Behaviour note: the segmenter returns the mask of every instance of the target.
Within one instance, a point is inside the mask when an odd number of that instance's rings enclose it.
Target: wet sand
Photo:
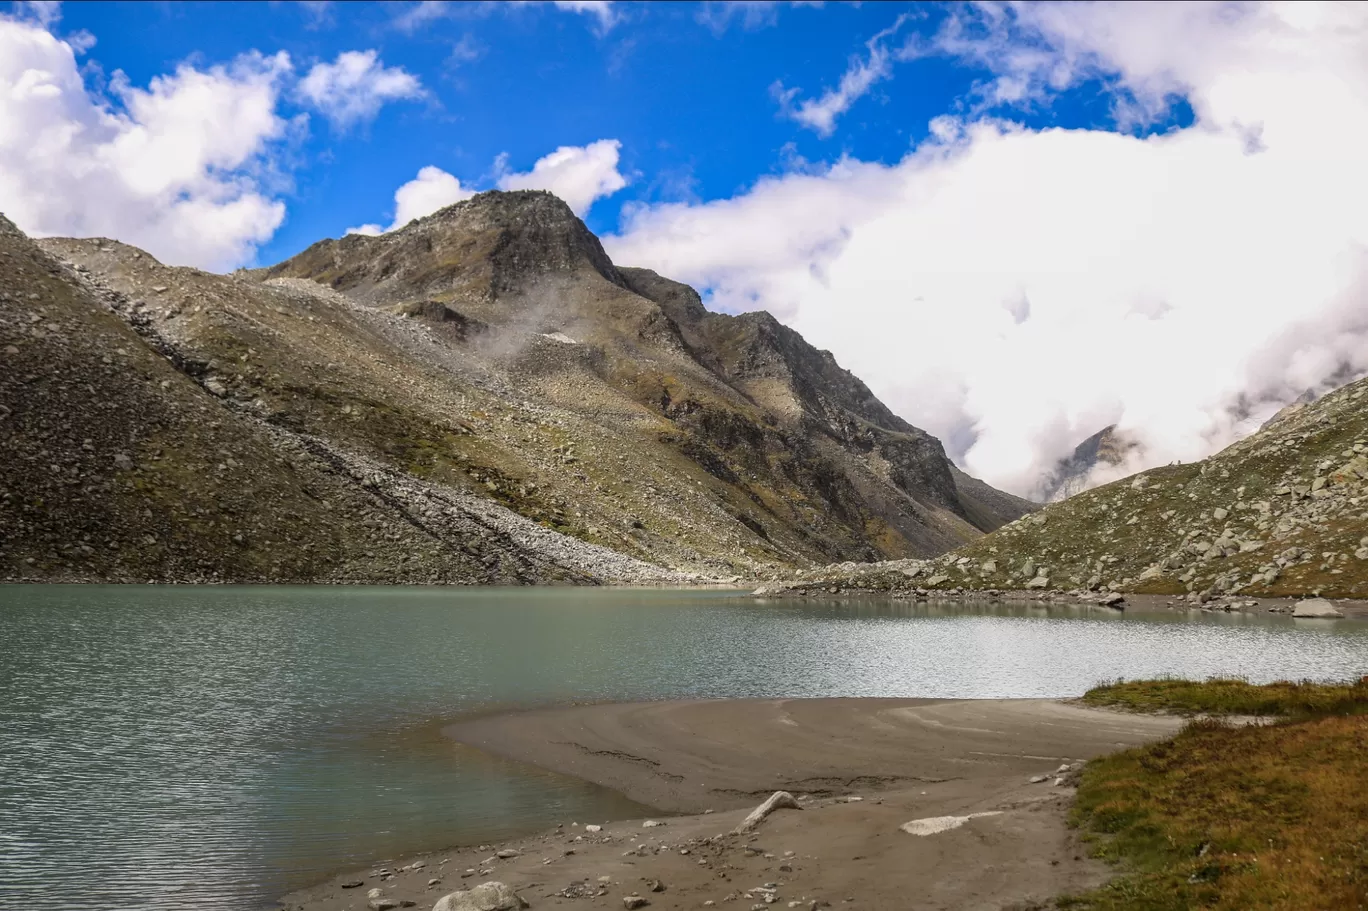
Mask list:
[[[624,908],[623,898],[638,892],[653,909],[830,907],[856,909],[1019,909],[1103,882],[1109,871],[1086,857],[1065,822],[1073,790],[1068,774],[1056,785],[1058,767],[1173,734],[1182,719],[1116,713],[1050,700],[801,699],[669,702],[590,705],[500,714],[461,722],[446,729],[452,739],[502,756],[604,785],[663,812],[649,827],[641,821],[565,820],[555,829],[524,839],[377,864],[288,896],[281,903],[305,911],[368,908],[370,888],[380,888],[382,898],[427,909],[449,891],[496,879],[514,888],[533,907]],[[803,808],[778,810],[748,835],[727,835],[756,804],[776,790],[791,791]],[[899,829],[913,819],[980,814],[956,827],[924,837]],[[498,850],[520,852],[500,860]]]

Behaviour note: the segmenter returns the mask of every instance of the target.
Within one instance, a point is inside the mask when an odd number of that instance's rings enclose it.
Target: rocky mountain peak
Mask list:
[[[1086,489],[1094,469],[1100,465],[1111,466],[1120,465],[1129,453],[1138,446],[1137,442],[1117,430],[1116,425],[1109,425],[1078,444],[1071,455],[1059,461],[1050,475],[1042,485],[1042,500],[1046,502],[1056,502],[1074,495]]]
[[[399,229],[379,236],[353,235],[319,242],[298,255],[265,271],[268,277],[310,278],[373,304],[386,304],[422,298],[452,301],[469,300],[489,302],[506,295],[526,291],[548,276],[575,274],[598,277],[622,288],[627,286],[595,236],[562,200],[547,191],[487,191],[413,221]]]

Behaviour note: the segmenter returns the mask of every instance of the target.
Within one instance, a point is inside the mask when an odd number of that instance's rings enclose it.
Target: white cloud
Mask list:
[[[612,0],[553,0],[555,7],[559,10],[589,15],[597,19],[601,31],[607,31],[616,23],[617,19]]]
[[[835,128],[836,119],[845,112],[876,83],[891,76],[893,54],[885,44],[909,18],[903,14],[889,27],[879,32],[866,43],[867,56],[852,58],[837,87],[825,91],[820,98],[804,100],[795,105],[793,101],[797,94],[797,89],[785,89],[779,81],[770,88],[785,115],[816,132],[824,138],[830,136]]]
[[[435,166],[426,166],[420,170],[416,178],[402,185],[395,193],[395,216],[389,227],[382,230],[378,224],[367,224],[349,229],[346,233],[376,235],[404,227],[412,220],[423,217],[447,206],[471,197],[476,191],[462,185],[457,178]]]
[[[1121,116],[1150,120],[1181,94],[1197,114],[1194,126],[1147,138],[1097,130],[1032,130],[999,120],[936,118],[931,137],[896,165],[843,161],[826,171],[769,178],[730,200],[630,209],[618,236],[604,239],[615,262],[647,266],[709,290],[713,307],[735,310],[765,307],[837,356],[902,415],[937,434],[967,469],[1006,489],[1030,494],[1044,471],[1082,439],[1111,422],[1144,443],[1138,467],[1199,458],[1243,435],[1285,400],[1368,371],[1368,167],[1368,7],[1353,5],[1143,5],[1125,3],[960,8],[958,43],[938,35],[938,50],[992,66],[984,99],[1047,101],[1051,92],[1093,77],[1107,81]]]
[[[331,24],[334,5],[333,0],[297,0],[297,5],[304,13],[307,28],[316,29]]]
[[[498,187],[505,190],[528,189],[542,189],[550,191],[567,203],[577,215],[583,216],[595,200],[612,194],[626,186],[626,178],[617,170],[621,143],[614,139],[603,139],[581,147],[563,146],[537,161],[529,173],[503,173],[498,180]]]
[[[223,269],[249,260],[256,246],[270,237],[284,217],[284,206],[262,187],[269,174],[271,149],[288,134],[290,125],[275,112],[281,84],[291,70],[288,55],[244,54],[228,65],[198,69],[183,63],[173,74],[154,77],[145,89],[134,86],[118,71],[110,80],[112,100],[89,94],[77,65],[75,49],[35,23],[0,16],[0,208],[23,230],[35,235],[112,236],[143,247],[169,262]]]
[[[407,33],[413,33],[423,26],[447,17],[450,13],[449,3],[445,0],[421,0],[421,2],[403,8],[392,20],[394,27]]]
[[[432,22],[454,16],[457,10],[474,15],[490,12],[501,7],[511,9],[543,5],[548,0],[506,0],[500,3],[471,4],[459,7],[455,6],[447,0],[423,0],[403,8],[392,20],[394,27],[409,34]],[[563,11],[587,15],[595,19],[599,33],[605,33],[617,23],[619,17],[612,0],[550,0],[550,5]]]
[[[44,29],[48,29],[61,19],[61,0],[16,0],[12,5],[14,16],[18,20],[31,22]]]
[[[820,0],[794,0],[786,5],[777,0],[705,0],[696,11],[696,20],[719,35],[726,31],[735,20],[739,19],[744,30],[752,30],[772,26],[778,23],[778,12],[781,6],[820,8],[825,4]]]
[[[384,104],[392,101],[421,98],[425,94],[419,79],[400,67],[385,67],[375,50],[341,52],[333,63],[316,63],[297,85],[297,93],[302,101],[320,111],[341,129],[375,118]]]

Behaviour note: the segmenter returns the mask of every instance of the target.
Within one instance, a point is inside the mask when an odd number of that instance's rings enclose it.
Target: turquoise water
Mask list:
[[[56,909],[272,907],[279,894],[343,869],[418,851],[534,830],[555,822],[630,816],[645,812],[607,791],[491,758],[442,741],[441,722],[478,709],[584,700],[778,696],[1040,697],[1076,695],[1102,679],[1156,675],[1341,678],[1368,672],[1368,623],[1291,620],[1283,616],[1113,612],[1070,606],[978,606],[942,608],[873,602],[750,602],[725,592],[550,589],[83,587],[0,587],[0,908]]]

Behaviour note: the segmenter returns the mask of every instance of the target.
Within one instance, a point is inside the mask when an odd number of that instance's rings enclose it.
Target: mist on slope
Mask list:
[[[1161,464],[1201,458],[1247,434],[1307,389],[1319,393],[1368,372],[1368,145],[1368,8],[1350,5],[1044,5],[960,8],[933,42],[902,48],[900,59],[946,54],[993,71],[963,115],[934,120],[930,137],[893,166],[850,160],[768,178],[731,199],[632,208],[605,245],[615,262],[648,267],[705,289],[710,307],[729,312],[765,308],[834,354],[903,417],[939,436],[960,465],[998,487],[1027,496],[1080,441],[1109,424],[1141,444],[1122,465],[1101,469],[1094,482]],[[1005,101],[1044,105],[1061,89],[1099,78],[1112,94],[1119,129],[1031,130],[1003,118]],[[1180,97],[1196,115],[1192,126],[1147,136],[1123,129],[1162,120]],[[916,78],[912,61],[900,78]]]

